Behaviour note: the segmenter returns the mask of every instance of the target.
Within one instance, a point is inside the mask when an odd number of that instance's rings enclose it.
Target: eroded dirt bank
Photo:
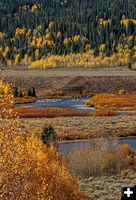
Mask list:
[[[44,97],[47,95],[47,91],[52,91],[53,93],[57,92],[61,95],[64,96],[81,94],[102,93],[110,93],[117,92],[121,89],[125,89],[126,91],[131,92],[136,91],[136,71],[130,71],[118,69],[114,70],[112,69],[106,70],[108,69],[99,69],[95,70],[87,69],[68,69],[70,70],[63,69],[60,69],[56,70],[31,70],[33,71],[27,70],[18,71],[14,70],[4,70],[0,72],[1,76],[3,76],[5,81],[6,81],[23,88],[35,87],[36,90],[39,97]]]

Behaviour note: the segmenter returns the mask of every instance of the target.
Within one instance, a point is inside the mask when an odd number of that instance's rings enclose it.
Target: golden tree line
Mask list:
[[[37,68],[48,68],[67,67],[90,67],[88,68],[95,67],[111,67],[124,66],[128,64],[130,59],[130,54],[129,52],[124,54],[122,47],[121,48],[121,52],[117,53],[114,54],[109,57],[104,56],[103,53],[99,56],[95,57],[93,53],[93,50],[90,50],[85,53],[81,53],[65,55],[51,55],[43,59],[35,61],[30,63],[29,67],[30,69]],[[136,51],[133,56],[133,58],[132,62],[135,62],[136,58]]]

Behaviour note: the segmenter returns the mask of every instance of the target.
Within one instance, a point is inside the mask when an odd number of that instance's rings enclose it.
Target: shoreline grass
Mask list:
[[[46,118],[63,117],[72,117],[79,116],[77,117],[89,116],[89,113],[87,113],[76,110],[65,108],[38,108],[40,107],[36,108],[32,107],[22,106],[23,107],[15,108],[13,109],[18,113],[20,118]]]

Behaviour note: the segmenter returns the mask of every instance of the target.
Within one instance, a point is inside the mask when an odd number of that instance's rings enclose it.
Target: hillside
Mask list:
[[[91,66],[99,65],[101,58],[106,57],[114,56],[113,59],[115,60],[115,54],[118,54],[119,61],[116,65],[122,65],[128,62],[132,62],[132,58],[135,53],[135,49],[136,42],[135,38],[136,28],[136,4],[135,0],[91,0],[28,0],[11,0],[10,2],[7,0],[0,0],[0,13],[1,17],[0,24],[0,61],[2,65],[19,65],[17,64],[29,65],[35,61],[40,61],[40,62],[32,64],[32,69],[40,65],[44,68],[51,67],[57,67],[61,65],[67,65],[66,63],[71,60],[70,66],[81,66],[85,65],[90,67],[90,62],[99,56],[100,59],[95,60]],[[81,63],[82,59],[82,55],[78,55],[75,57],[71,57],[71,54],[75,55],[75,53],[85,53],[85,61]],[[51,57],[51,55],[64,55],[57,57]],[[68,53],[70,57],[65,57]],[[113,62],[108,60],[107,60],[104,62]],[[43,60],[48,57],[48,60]]]

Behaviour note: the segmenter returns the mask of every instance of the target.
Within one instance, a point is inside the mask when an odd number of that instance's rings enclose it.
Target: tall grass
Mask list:
[[[119,147],[116,142],[112,142],[109,147],[109,142],[105,140],[101,140],[98,142],[92,142],[87,148],[83,149],[75,149],[69,154],[65,156],[64,157],[64,162],[66,167],[74,176],[79,177],[87,178],[91,176],[98,176],[109,175],[118,174],[122,171],[120,170],[127,168],[128,166],[126,162],[126,157],[134,153],[132,149],[127,146],[127,149],[126,146]]]

